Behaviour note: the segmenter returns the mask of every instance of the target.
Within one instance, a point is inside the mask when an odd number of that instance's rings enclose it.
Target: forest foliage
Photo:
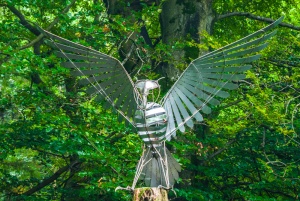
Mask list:
[[[142,142],[134,130],[118,120],[118,116],[111,110],[94,101],[83,92],[77,89],[75,81],[66,69],[60,66],[60,59],[54,56],[52,49],[44,43],[37,26],[44,28],[55,34],[95,49],[118,58],[136,64],[129,71],[135,73],[134,79],[139,78],[155,79],[162,77],[160,68],[164,68],[165,63],[175,63],[178,69],[183,70],[192,59],[196,58],[198,54],[220,48],[269,24],[264,19],[276,19],[284,15],[284,24],[278,27],[278,33],[263,52],[260,60],[252,64],[253,68],[247,72],[247,78],[239,83],[239,89],[231,92],[231,96],[214,109],[211,114],[205,116],[205,121],[185,133],[178,133],[177,139],[170,141],[168,145],[183,168],[180,179],[168,196],[175,200],[298,200],[300,195],[300,117],[299,113],[300,103],[300,4],[299,0],[271,1],[214,0],[212,5],[215,15],[212,33],[204,32],[199,33],[200,42],[189,35],[171,44],[165,44],[161,39],[160,15],[164,1],[120,1],[118,6],[124,8],[122,12],[108,13],[107,1],[100,0],[76,1],[65,1],[6,0],[0,4],[0,51],[0,200],[131,200],[131,193],[126,191],[114,191],[117,186],[130,186],[134,177],[135,168],[142,151]],[[174,61],[173,52],[184,49],[189,51],[181,61]],[[128,50],[125,45],[132,39],[135,57],[127,58]],[[138,33],[146,29],[153,44],[146,43]],[[190,4],[193,0],[182,1],[187,8],[186,12],[193,12]],[[172,80],[168,80],[166,86],[172,85]],[[229,16],[234,12],[239,14]]]

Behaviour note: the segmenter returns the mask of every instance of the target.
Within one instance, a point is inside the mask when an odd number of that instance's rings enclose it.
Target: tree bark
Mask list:
[[[156,188],[145,187],[141,188],[138,188],[134,190],[134,194],[133,201],[168,201],[168,195],[166,190],[161,188]]]
[[[191,0],[183,1],[173,0],[169,0],[163,3],[161,18],[161,23],[162,39],[163,43],[170,45],[174,45],[176,41],[185,40],[193,40],[200,43],[200,33],[204,31],[211,33],[212,27],[212,22],[214,18],[213,10],[212,5],[213,0]],[[173,57],[174,61],[170,64],[164,65],[163,69],[163,73],[165,77],[169,80],[173,81],[177,80],[178,75],[180,75],[179,70],[175,67],[177,63],[180,63],[187,58],[192,57],[186,54],[193,54],[192,58],[193,57],[198,57],[201,53],[198,49],[190,50],[192,49],[184,48],[186,49],[176,50],[173,53]]]

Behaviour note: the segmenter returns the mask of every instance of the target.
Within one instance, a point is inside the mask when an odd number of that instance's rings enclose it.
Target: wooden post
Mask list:
[[[133,201],[168,201],[168,194],[166,190],[162,188],[156,188],[144,187],[142,188],[138,188],[134,190],[134,192]]]

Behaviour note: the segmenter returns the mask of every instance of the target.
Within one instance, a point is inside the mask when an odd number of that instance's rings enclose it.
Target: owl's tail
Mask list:
[[[179,179],[179,174],[177,173],[181,171],[181,168],[179,164],[172,155],[166,147],[164,145],[157,147],[148,147],[144,150],[144,154],[141,158],[137,167],[137,171],[141,171],[139,179],[145,182],[146,186],[151,187],[155,187],[162,186],[168,188],[172,187],[174,185],[175,181]]]

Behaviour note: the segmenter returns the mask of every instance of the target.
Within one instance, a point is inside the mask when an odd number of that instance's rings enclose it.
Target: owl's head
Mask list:
[[[135,84],[135,86],[139,91],[142,96],[148,96],[151,89],[152,90],[158,88],[160,88],[160,85],[158,84],[158,80],[138,80]]]
[[[152,103],[153,102],[157,102],[155,101],[159,98],[160,92],[160,86],[158,82],[160,79],[156,80],[138,80],[135,84],[135,86],[138,90],[140,94],[142,99],[142,104],[140,105],[146,106],[146,105],[148,101],[147,99],[150,99]],[[154,89],[158,89],[158,93],[154,93]],[[149,97],[147,96],[150,95]]]

